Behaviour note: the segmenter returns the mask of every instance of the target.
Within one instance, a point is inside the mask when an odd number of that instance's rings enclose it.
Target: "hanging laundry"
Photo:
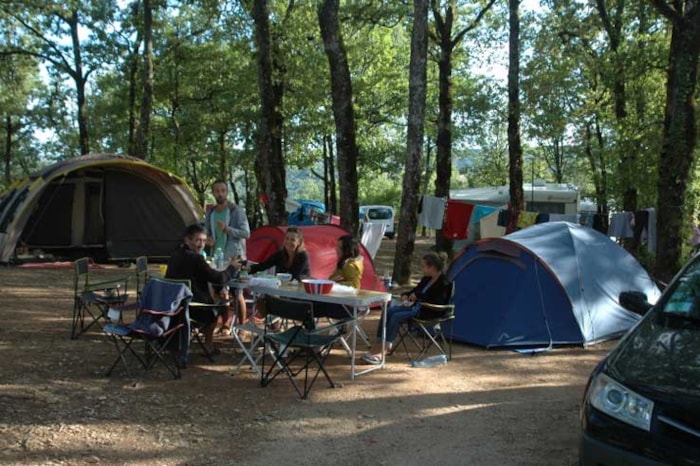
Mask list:
[[[648,235],[648,230],[649,212],[645,210],[634,212],[633,239],[632,244],[633,250],[636,250],[641,244],[646,243]]]
[[[579,224],[586,227],[593,228],[594,216],[595,215],[589,212],[587,212],[579,214]]]
[[[656,212],[654,207],[645,209],[648,213],[647,234],[648,232],[647,243],[647,248],[649,252],[655,253],[657,248],[657,217]]]
[[[504,210],[500,210],[498,216],[497,225],[503,227],[507,227],[509,223],[510,219],[510,211],[506,209],[502,209]]]
[[[479,223],[480,231],[480,238],[484,238],[501,237],[505,235],[505,227],[499,226],[498,221],[500,212],[495,211],[481,219]]]
[[[516,226],[520,229],[528,227],[534,225],[536,221],[538,214],[537,212],[520,211],[518,218],[518,221]]]
[[[611,215],[608,231],[608,236],[620,238],[633,238],[633,230],[632,223],[634,219],[634,215],[633,212],[619,212]]]
[[[475,205],[471,217],[470,223],[475,224],[481,220],[482,218],[487,216],[500,209],[496,207],[480,205]]]
[[[548,213],[539,213],[537,216],[535,223],[538,224],[542,223],[546,223],[550,221],[550,214]]]
[[[445,211],[445,199],[427,195],[423,195],[418,218],[418,225],[433,229],[441,229],[443,226]]]
[[[446,238],[458,240],[468,238],[468,229],[474,205],[467,203],[448,199],[445,214],[445,223],[443,227],[443,234]]]

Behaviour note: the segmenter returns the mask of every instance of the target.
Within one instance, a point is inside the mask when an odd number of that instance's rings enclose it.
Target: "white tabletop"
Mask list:
[[[339,304],[355,307],[364,307],[380,303],[389,302],[393,296],[389,293],[366,290],[360,290],[355,294],[340,292],[324,294],[315,294],[307,293],[301,284],[284,284],[279,287],[274,287],[258,285],[249,286],[246,282],[235,281],[228,284],[237,288],[248,288],[256,293],[276,295],[276,296]]]

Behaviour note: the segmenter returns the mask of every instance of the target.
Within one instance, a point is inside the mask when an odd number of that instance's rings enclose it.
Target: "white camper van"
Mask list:
[[[395,216],[393,207],[384,205],[368,205],[366,206],[360,206],[360,222],[363,223],[369,222],[386,224],[385,236],[391,239],[394,239],[394,224]]]

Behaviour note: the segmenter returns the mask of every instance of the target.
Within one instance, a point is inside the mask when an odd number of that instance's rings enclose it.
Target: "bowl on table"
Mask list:
[[[331,280],[325,279],[303,279],[302,283],[306,292],[312,294],[326,294],[330,293],[335,282]]]
[[[277,273],[276,276],[282,283],[287,283],[291,281],[293,277],[292,278],[292,274],[288,273]]]

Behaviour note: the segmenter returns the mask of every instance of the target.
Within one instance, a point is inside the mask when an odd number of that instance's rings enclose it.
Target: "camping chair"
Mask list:
[[[133,322],[127,325],[108,323],[103,330],[113,342],[118,354],[114,362],[105,374],[109,377],[121,360],[128,375],[130,372],[126,358],[129,354],[134,357],[145,370],[151,369],[158,362],[162,363],[176,379],[180,377],[180,369],[185,363],[189,345],[188,315],[188,306],[192,296],[190,289],[184,284],[152,279],[143,287],[141,311]],[[142,355],[133,348],[136,341],[144,341],[144,350]]]
[[[399,331],[398,340],[389,353],[393,354],[399,346],[403,346],[408,357],[413,361],[421,360],[425,356],[434,348],[449,360],[452,356],[452,332],[450,327],[449,336],[446,335],[445,328],[452,325],[452,321],[455,316],[454,312],[455,306],[451,296],[449,304],[440,305],[428,303],[421,303],[418,314],[402,323]],[[407,338],[418,351],[417,356],[413,358],[406,342]],[[452,297],[454,292],[454,284],[452,289]]]
[[[265,358],[262,359],[262,367],[261,386],[268,386],[278,375],[285,373],[301,398],[306,399],[321,371],[333,389],[335,385],[325,368],[325,362],[333,345],[340,340],[341,334],[338,330],[340,326],[349,323],[350,319],[340,321],[335,324],[320,328],[315,328],[313,309],[313,303],[306,301],[286,299],[267,295],[265,299],[267,312],[296,323],[280,333],[271,333],[265,327],[264,338],[264,343],[268,345],[275,357],[271,366],[266,372],[265,367]],[[302,371],[304,380],[302,389],[295,379]]]
[[[200,331],[205,324],[192,317],[188,312],[188,319],[190,331],[190,339],[196,342],[209,362],[214,362],[213,354],[206,346]],[[189,306],[191,308],[201,308],[210,309],[214,313],[221,304],[212,304],[193,301],[190,301]],[[187,279],[181,279],[163,278],[162,281],[173,283],[180,283],[186,285],[188,289],[191,289],[191,281]]]
[[[72,321],[71,338],[76,339],[83,333],[97,323],[114,321],[121,322],[122,318],[122,309],[128,298],[127,288],[128,284],[128,277],[96,282],[90,282],[89,265],[89,259],[85,257],[74,261],[75,276],[74,281],[74,305]]]
[[[230,374],[236,376],[242,367],[247,361],[250,368],[256,372],[261,378],[263,374],[260,366],[260,362],[265,353],[264,336],[266,331],[272,331],[271,322],[267,322],[258,311],[258,303],[262,303],[263,297],[256,299],[255,294],[251,300],[246,299],[246,304],[251,304],[252,312],[247,312],[247,322],[238,322],[236,314],[233,321],[232,330],[233,342],[240,350],[243,353],[235,367]],[[250,338],[248,343],[244,342],[240,334],[245,331],[249,333]],[[260,318],[264,320],[258,325],[255,319]]]
[[[444,355],[449,360],[452,356],[452,331],[448,337],[445,333],[445,326],[454,319],[454,304],[438,305],[423,303],[418,314],[405,323],[399,333],[399,339],[397,343],[392,349],[391,354],[402,344],[409,358],[415,361],[420,360],[429,353],[431,349],[437,349],[438,353]],[[412,358],[406,342],[407,337],[419,351],[416,357]]]

